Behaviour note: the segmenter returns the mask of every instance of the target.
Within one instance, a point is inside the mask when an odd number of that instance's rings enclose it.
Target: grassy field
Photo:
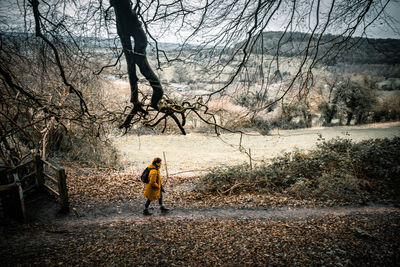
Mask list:
[[[326,140],[338,137],[358,141],[373,138],[382,138],[400,136],[400,123],[385,123],[383,124],[373,124],[361,126],[320,128],[315,128],[295,130],[287,130],[273,131],[269,136],[263,136],[255,133],[250,135],[230,134],[224,134],[220,136],[194,133],[185,136],[179,135],[144,135],[140,136],[134,135],[119,137],[115,137],[113,141],[119,152],[119,157],[125,168],[133,172],[139,172],[150,163],[154,157],[163,157],[163,152],[165,153],[170,176],[184,171],[188,175],[198,174],[202,171],[218,165],[231,165],[245,162],[249,162],[249,156],[240,149],[240,144],[248,153],[250,148],[254,164],[262,160],[267,160],[280,154],[298,149],[305,150],[315,147],[321,136]]]

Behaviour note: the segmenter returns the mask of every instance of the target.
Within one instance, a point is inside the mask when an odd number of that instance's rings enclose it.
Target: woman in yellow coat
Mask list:
[[[163,161],[159,158],[155,158],[151,164],[148,167],[150,171],[149,174],[149,181],[145,186],[144,195],[146,196],[147,200],[145,204],[144,215],[151,215],[151,214],[148,209],[150,205],[151,201],[154,201],[158,199],[161,211],[164,212],[170,211],[163,204],[163,195],[164,189],[163,191],[162,181],[160,173],[161,161]]]

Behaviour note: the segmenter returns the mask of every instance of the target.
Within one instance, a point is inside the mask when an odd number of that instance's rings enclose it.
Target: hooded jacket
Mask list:
[[[147,167],[150,169],[149,176],[149,181],[150,182],[145,185],[144,195],[151,201],[153,201],[161,198],[161,191],[162,181],[160,171],[159,169],[156,169],[156,165],[151,164]]]

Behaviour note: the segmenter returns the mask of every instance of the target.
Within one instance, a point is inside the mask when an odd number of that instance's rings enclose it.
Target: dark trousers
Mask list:
[[[163,192],[160,192],[160,199],[158,199],[159,205],[162,206],[163,206]],[[149,205],[150,207],[151,202],[148,198],[145,204],[145,209],[148,209]]]

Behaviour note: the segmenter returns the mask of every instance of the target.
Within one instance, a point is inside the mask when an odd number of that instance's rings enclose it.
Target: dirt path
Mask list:
[[[169,213],[163,213],[158,209],[158,205],[154,204],[150,211],[154,214],[150,216],[144,216],[142,213],[142,204],[137,201],[129,201],[121,203],[115,203],[91,205],[83,207],[73,207],[69,215],[61,216],[49,216],[49,212],[50,206],[45,206],[35,214],[35,220],[42,223],[70,224],[74,225],[79,224],[99,224],[118,221],[136,221],[147,220],[149,217],[153,219],[162,219],[175,220],[188,219],[192,220],[201,219],[217,219],[250,220],[259,219],[277,221],[315,219],[326,216],[348,216],[353,215],[370,216],[385,216],[385,214],[394,213],[400,214],[400,207],[396,204],[372,204],[360,206],[324,207],[294,207],[286,206],[274,208],[256,207],[245,208],[239,207],[192,207],[188,206],[182,207],[173,207]]]
[[[398,204],[371,204],[362,206],[310,207],[296,207],[284,206],[272,208],[231,206],[213,207],[174,204],[170,213],[162,214],[155,203],[152,216],[142,216],[142,202],[140,198],[121,202],[99,202],[88,205],[74,206],[68,215],[55,215],[55,201],[43,198],[41,208],[35,211],[35,218],[29,224],[23,225],[11,224],[4,227],[0,225],[0,262],[5,266],[187,266],[313,266],[317,265],[336,266],[395,266],[400,260],[400,243],[398,237],[400,233],[400,210]]]
[[[387,213],[394,212],[400,213],[400,209],[392,206],[372,205],[373,206],[353,207],[331,207],[327,208],[313,207],[284,207],[271,209],[259,208],[208,208],[186,209],[179,209],[171,211],[171,213],[167,215],[163,215],[159,212],[157,210],[153,216],[163,216],[181,218],[207,218],[230,219],[243,219],[247,220],[252,219],[261,219],[278,221],[293,220],[304,220],[312,218],[317,218],[329,215],[332,216],[360,215],[372,215],[376,214],[383,215]],[[140,214],[138,217],[142,217]]]
[[[261,208],[235,208],[229,207],[197,208],[191,207],[183,208],[175,207],[170,213],[163,215],[155,208],[153,216],[144,217],[134,201],[120,204],[98,205],[94,207],[76,208],[69,215],[52,219],[41,217],[34,223],[24,226],[14,226],[8,231],[0,231],[0,258],[3,266],[270,266],[397,266],[400,259],[400,243],[398,237],[400,233],[400,209],[392,205],[377,205],[318,208],[295,207]],[[76,217],[77,211],[82,216]]]

